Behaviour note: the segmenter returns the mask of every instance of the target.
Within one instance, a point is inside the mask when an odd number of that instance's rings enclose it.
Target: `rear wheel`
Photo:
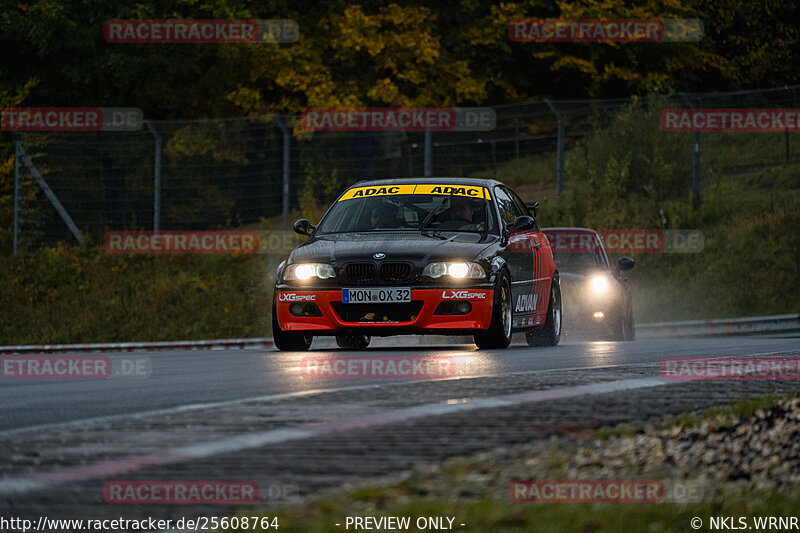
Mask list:
[[[512,308],[511,285],[507,274],[503,271],[498,276],[498,280],[494,295],[491,323],[487,331],[475,334],[474,340],[479,349],[488,349],[507,348],[511,341],[512,315]]]
[[[285,331],[281,329],[277,319],[277,313],[275,301],[273,299],[272,314],[272,318],[273,340],[275,347],[282,351],[306,351],[310,348],[313,338],[312,336],[301,332],[297,332]]]
[[[562,329],[562,303],[559,277],[555,274],[551,282],[551,288],[546,320],[544,324],[530,329],[526,331],[526,340],[529,346],[556,346],[560,341]]]
[[[336,337],[336,341],[338,346],[343,349],[358,350],[366,349],[370,343],[371,337],[367,335],[357,334],[338,334]]]

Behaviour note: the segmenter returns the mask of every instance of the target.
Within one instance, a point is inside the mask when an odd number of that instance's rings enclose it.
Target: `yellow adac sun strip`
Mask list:
[[[353,188],[345,192],[339,200],[340,201],[356,198],[404,194],[413,194],[416,186],[412,184],[410,185],[394,185],[375,187],[361,187]]]
[[[455,195],[476,198],[483,198],[483,187],[475,186],[450,185],[444,184],[420,184],[416,186],[415,194]]]
[[[338,201],[342,201],[357,198],[371,197],[376,196],[386,196],[406,194],[434,194],[464,196],[466,197],[491,199],[488,189],[482,187],[440,184],[413,184],[409,185],[395,185],[368,187],[359,187],[350,189],[343,194]]]

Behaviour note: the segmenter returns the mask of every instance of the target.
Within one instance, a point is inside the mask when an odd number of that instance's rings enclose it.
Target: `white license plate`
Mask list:
[[[343,303],[399,303],[411,301],[411,290],[407,287],[400,287],[398,288],[348,288],[342,289],[342,299]]]

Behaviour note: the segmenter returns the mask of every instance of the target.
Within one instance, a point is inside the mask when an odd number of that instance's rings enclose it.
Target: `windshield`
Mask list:
[[[562,272],[584,272],[604,267],[600,262],[596,254],[592,253],[554,253],[553,257],[558,269]]]
[[[457,195],[429,194],[401,194],[355,198],[348,198],[347,192],[331,209],[320,223],[315,233],[320,234],[358,232],[413,231],[423,230],[458,232],[495,232],[496,224],[491,208],[487,209],[488,201],[484,199]]]

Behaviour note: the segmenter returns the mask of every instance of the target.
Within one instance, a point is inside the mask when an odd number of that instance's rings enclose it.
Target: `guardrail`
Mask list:
[[[142,342],[104,343],[76,344],[30,345],[6,346],[0,346],[0,354],[45,353],[91,352],[96,351],[102,352],[115,351],[134,351],[181,350],[196,350],[244,348],[268,348],[273,346],[273,338],[242,338],[240,339],[204,340],[196,341],[176,341]]]
[[[800,314],[789,314],[754,317],[666,322],[639,324],[635,327],[637,338],[675,337],[746,334],[795,331],[800,330]]]
[[[755,317],[651,323],[637,324],[636,329],[637,338],[682,337],[800,331],[800,314],[789,314]],[[241,338],[235,339],[183,341],[102,343],[0,346],[0,354],[91,352],[125,351],[196,350],[269,348],[273,346],[273,338]],[[468,337],[459,337],[457,341],[468,342]]]

